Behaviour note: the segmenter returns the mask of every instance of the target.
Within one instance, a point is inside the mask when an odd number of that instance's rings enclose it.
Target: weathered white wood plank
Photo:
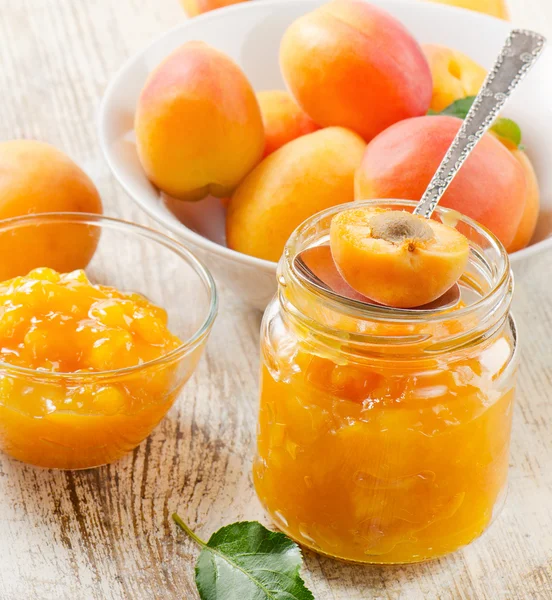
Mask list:
[[[135,600],[197,598],[192,569],[198,550],[173,527],[169,515],[176,510],[205,537],[225,523],[240,519],[264,519],[251,485],[250,468],[256,425],[259,314],[242,309],[237,298],[222,289],[222,308],[204,360],[173,410],[147,442],[128,457],[111,466],[88,472],[60,473],[33,469],[0,455],[0,600]],[[512,447],[510,493],[503,513],[487,534],[470,547],[443,560],[412,567],[364,567],[344,565],[307,552],[305,577],[318,600],[415,599],[487,600],[552,599],[552,257],[534,260],[518,284],[516,311],[524,345]],[[151,225],[114,181],[101,157],[96,135],[96,112],[106,83],[124,60],[184,17],[177,0],[0,0],[0,139],[24,137],[47,140],[71,154],[97,181],[108,213]],[[552,5],[549,0],[510,0],[514,22],[552,34]]]

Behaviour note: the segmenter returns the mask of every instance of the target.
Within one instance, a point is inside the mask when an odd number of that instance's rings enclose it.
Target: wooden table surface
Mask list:
[[[0,455],[0,600],[196,599],[193,567],[198,549],[170,523],[170,514],[176,510],[204,537],[224,524],[243,519],[265,520],[252,488],[250,470],[256,424],[259,313],[242,308],[237,298],[223,288],[220,315],[201,365],[168,417],[133,454],[111,466],[84,472],[59,472],[34,469]],[[404,599],[552,599],[552,255],[531,261],[518,284],[515,306],[523,343],[519,392],[513,433],[509,496],[501,517],[479,541],[450,557],[426,565],[386,568],[349,566],[306,552],[305,577],[317,600]],[[143,223],[149,222],[115,182],[101,156],[96,133],[97,108],[106,84],[122,62],[157,36],[185,18],[177,0],[0,0],[0,139],[33,138],[49,141],[75,158],[94,178],[104,199],[107,213]],[[510,0],[514,23],[538,29],[552,38],[552,0]]]

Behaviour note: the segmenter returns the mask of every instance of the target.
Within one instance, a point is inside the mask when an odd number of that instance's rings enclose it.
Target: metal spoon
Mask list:
[[[414,214],[430,218],[448,187],[479,141],[489,129],[511,94],[540,56],[546,42],[543,36],[532,31],[516,29],[511,32],[464,121],[439,167],[415,209]],[[298,273],[309,284],[331,295],[359,302],[376,308],[381,306],[355,292],[340,276],[332,260],[330,265],[331,254],[327,245],[307,249],[297,255],[294,262]],[[456,284],[440,298],[428,305],[409,310],[431,311],[451,308],[460,301],[460,288]],[[325,251],[326,255],[320,263],[312,258],[320,259]]]

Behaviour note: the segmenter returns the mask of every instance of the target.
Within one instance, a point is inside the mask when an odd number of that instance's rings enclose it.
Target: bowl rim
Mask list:
[[[0,233],[7,231],[16,226],[38,225],[42,223],[77,223],[102,227],[106,224],[114,230],[124,231],[133,235],[137,234],[170,250],[187,263],[193,269],[205,286],[209,294],[209,305],[207,315],[194,333],[173,350],[153,360],[120,369],[81,373],[73,372],[52,372],[23,367],[0,361],[0,373],[5,372],[33,378],[35,380],[50,382],[69,381],[81,383],[88,383],[121,378],[179,360],[193,351],[208,337],[218,313],[219,299],[216,283],[208,268],[186,246],[163,233],[149,227],[121,219],[93,213],[67,212],[53,212],[21,216],[0,220]]]
[[[120,82],[143,58],[150,50],[161,44],[163,40],[199,22],[215,21],[221,18],[222,13],[226,14],[244,11],[259,10],[263,7],[279,7],[296,4],[296,0],[259,0],[249,3],[240,3],[216,9],[186,20],[160,34],[123,63],[111,78],[101,100],[97,120],[98,136],[103,156],[112,174],[131,199],[150,217],[158,224],[165,227],[176,236],[211,254],[236,262],[241,262],[251,267],[259,268],[268,273],[275,273],[278,263],[239,252],[216,242],[202,235],[188,227],[175,216],[170,217],[168,207],[160,210],[151,203],[141,197],[141,193],[135,194],[126,179],[115,165],[108,141],[107,117],[111,112],[111,107],[120,87]],[[511,27],[509,22],[490,15],[477,12],[466,8],[428,2],[424,2],[418,7],[423,10],[451,15],[459,11],[463,14],[467,14],[476,21],[487,21],[505,26],[505,36]],[[509,255],[510,264],[515,265],[552,247],[552,235]],[[412,6],[412,0],[377,0],[384,4],[403,6]],[[316,5],[320,0],[301,0]]]

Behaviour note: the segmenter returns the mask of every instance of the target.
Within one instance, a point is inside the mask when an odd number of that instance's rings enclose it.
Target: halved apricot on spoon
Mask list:
[[[379,303],[396,308],[412,308],[432,302],[441,296],[458,281],[467,266],[469,254],[468,239],[455,229],[441,223],[403,211],[362,207],[347,210],[337,214],[332,220],[330,228],[330,243],[332,255],[338,270],[349,285],[359,293]]]

